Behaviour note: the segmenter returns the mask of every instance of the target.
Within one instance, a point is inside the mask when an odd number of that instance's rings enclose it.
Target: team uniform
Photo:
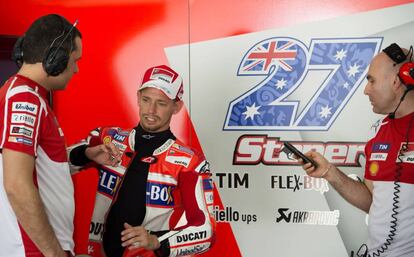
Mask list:
[[[106,166],[98,166],[100,178],[90,230],[89,241],[89,254],[96,257],[102,256],[101,249],[102,240],[106,255],[111,257],[132,256],[137,256],[121,246],[120,232],[124,230],[124,222],[134,226],[143,226],[158,237],[161,246],[154,254],[158,256],[182,256],[200,253],[209,249],[214,239],[214,220],[211,215],[213,200],[213,189],[208,164],[204,157],[185,146],[169,130],[157,133],[147,133],[139,126],[134,129],[126,130],[115,127],[100,128],[91,132],[88,139],[73,148],[70,155],[71,163],[80,166],[87,163],[82,153],[87,145],[92,146],[111,141],[122,153],[121,162],[118,167]]]
[[[53,112],[47,102],[47,90],[35,82],[23,76],[15,75],[8,80],[0,90],[0,115],[5,118],[0,124],[0,151],[5,148],[35,156],[34,182],[38,189],[49,221],[63,249],[73,253],[74,244],[73,239],[73,223],[74,211],[73,184],[71,179],[64,137]],[[3,184],[3,165],[0,166],[0,256],[14,257],[31,256],[43,256],[19,224],[7,198]],[[3,162],[3,157],[0,153],[0,161]]]
[[[394,238],[381,256],[404,257],[414,256],[414,203],[413,199],[414,195],[414,127],[410,128],[408,136],[408,147],[404,154],[399,156],[400,149],[406,141],[408,127],[412,119],[414,114],[412,113],[408,115],[397,119],[391,119],[387,117],[380,121],[374,126],[376,135],[366,144],[365,151],[367,159],[366,165],[365,178],[373,181],[373,201],[369,213],[368,240],[367,244],[371,254],[381,247],[388,238],[393,225],[392,220],[395,187],[394,182],[397,169],[401,175],[398,190],[398,211]]]

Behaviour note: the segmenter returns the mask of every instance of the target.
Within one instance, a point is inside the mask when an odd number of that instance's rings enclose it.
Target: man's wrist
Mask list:
[[[326,169],[321,173],[320,178],[325,178],[326,176],[329,172],[333,166],[333,165],[329,163]]]
[[[150,243],[149,248],[153,250],[155,250],[159,248],[160,246],[160,242],[159,244],[158,237],[155,235],[151,235],[150,233],[150,241],[149,239]]]
[[[87,157],[86,151],[88,148],[88,146],[86,145],[81,145],[71,150],[70,155],[70,161],[73,165],[78,166],[83,166],[87,164],[92,161]]]

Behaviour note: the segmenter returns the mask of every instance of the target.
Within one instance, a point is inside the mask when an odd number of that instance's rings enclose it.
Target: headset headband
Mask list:
[[[384,49],[383,48],[383,52],[387,54],[396,64],[399,64],[405,61],[407,58],[403,51],[396,43],[392,43],[392,44]]]

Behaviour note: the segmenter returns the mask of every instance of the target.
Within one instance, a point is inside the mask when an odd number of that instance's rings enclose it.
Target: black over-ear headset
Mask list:
[[[65,36],[65,29],[63,29],[62,34],[55,38],[47,49],[42,61],[43,68],[48,75],[53,76],[57,76],[63,72],[66,68],[69,60],[70,54],[73,48],[73,43],[71,37],[71,46],[69,52],[61,46],[69,36],[78,23],[77,19],[68,31]],[[24,35],[16,41],[13,49],[12,60],[16,62],[17,66],[20,68],[23,63],[23,49]],[[58,43],[54,44],[60,37],[64,38]],[[62,24],[64,24],[63,17],[62,19]]]
[[[413,53],[413,49],[411,45],[410,50],[407,55],[405,55],[402,49],[395,43],[394,43],[389,46],[382,51],[387,54],[396,64],[399,64],[405,61],[406,61],[408,57],[410,61],[405,63],[400,67],[398,75],[402,82],[407,88],[408,89],[414,88],[414,62],[412,62],[411,58]]]
[[[16,64],[19,68],[23,65],[23,50],[22,48],[24,39],[24,35],[20,37],[19,37],[15,43],[13,49],[12,55],[12,59]]]

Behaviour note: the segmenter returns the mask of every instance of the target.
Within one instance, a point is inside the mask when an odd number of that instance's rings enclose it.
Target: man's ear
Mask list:
[[[401,86],[405,91],[406,87],[405,86],[399,77],[398,74],[395,74],[393,84],[394,91],[395,89],[396,91],[400,90]]]
[[[136,96],[137,94],[137,103],[139,107],[140,101],[141,93],[138,89]]]
[[[173,114],[177,114],[182,108],[184,104],[182,100],[178,100],[180,101],[174,101],[174,110]]]

